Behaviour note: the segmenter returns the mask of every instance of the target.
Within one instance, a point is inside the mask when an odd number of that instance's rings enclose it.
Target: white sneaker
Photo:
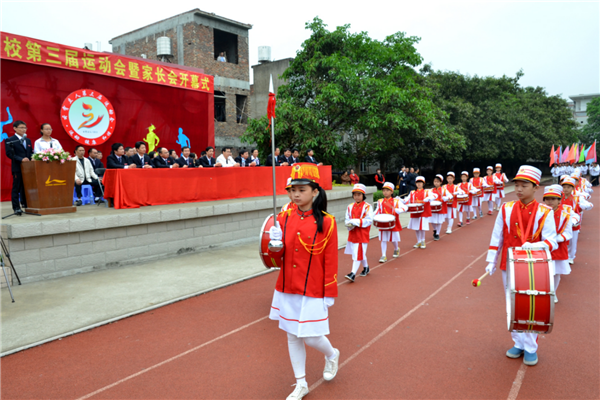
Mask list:
[[[384,254],[379,260],[380,263],[383,263],[387,261],[387,258]]]
[[[304,396],[308,394],[309,392],[308,386],[298,385],[297,383],[295,390],[288,396],[286,400],[301,400]]]
[[[421,242],[420,248],[424,249],[426,248],[426,244],[423,240],[423,242]]]
[[[338,349],[334,349],[336,353],[335,359],[331,360],[329,360],[326,356],[325,358],[326,362],[325,367],[323,374],[323,378],[327,381],[331,381],[336,375],[337,374],[339,361],[340,353]]]
[[[417,248],[421,247],[420,246],[420,242],[418,242],[412,247]]]
[[[558,299],[556,294],[555,293],[554,302],[554,303],[558,303]]]
[[[446,234],[451,234],[452,232],[452,231],[449,227],[446,232]]]
[[[569,264],[574,264],[574,260],[572,259],[570,259],[568,260]]]

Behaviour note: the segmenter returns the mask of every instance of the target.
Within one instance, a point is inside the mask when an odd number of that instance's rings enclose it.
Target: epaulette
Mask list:
[[[539,203],[539,206],[543,208],[546,208],[548,210],[552,210],[552,208],[547,205],[543,203]]]
[[[506,206],[513,207],[515,205],[516,201],[515,200],[508,202],[504,203],[503,207],[504,206]]]
[[[287,213],[288,217],[291,215],[291,211],[293,211],[289,208],[286,210],[284,210],[279,213],[278,216],[281,215],[283,215]]]
[[[331,219],[335,220],[335,217],[332,215],[324,211],[322,211],[323,214],[331,218]]]

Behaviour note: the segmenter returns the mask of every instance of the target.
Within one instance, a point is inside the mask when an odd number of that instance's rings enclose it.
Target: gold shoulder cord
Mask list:
[[[299,237],[300,242],[307,252],[313,255],[320,254],[324,251],[331,237],[333,230],[334,225],[333,220],[328,231],[325,238],[320,241],[313,244],[308,244],[304,242],[300,236]],[[323,213],[327,216],[333,219],[335,218],[329,214]]]

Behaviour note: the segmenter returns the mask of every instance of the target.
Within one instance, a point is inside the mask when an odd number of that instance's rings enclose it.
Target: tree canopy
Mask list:
[[[454,162],[464,160],[546,158],[549,143],[567,144],[575,139],[574,123],[566,102],[557,96],[548,96],[543,88],[521,87],[518,81],[524,73],[518,72],[515,77],[469,77],[456,72],[435,71],[427,64],[417,70],[424,61],[414,46],[421,40],[398,31],[381,41],[370,38],[366,32],[350,33],[350,25],[341,26],[332,31],[318,17],[305,25],[311,33],[282,77],[288,83],[279,87],[277,96],[276,143],[279,147],[313,148],[323,161],[339,168],[377,163],[384,169],[388,160],[401,160],[407,163],[425,164],[434,161]],[[251,120],[242,140],[256,144],[264,154],[270,153],[270,132],[267,128],[267,116],[257,120]]]

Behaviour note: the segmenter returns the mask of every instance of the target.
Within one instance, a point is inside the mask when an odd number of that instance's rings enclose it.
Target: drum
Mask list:
[[[378,214],[373,217],[373,225],[379,229],[384,231],[387,230],[391,230],[395,228],[395,220],[396,220],[395,216],[394,216],[390,214]]]
[[[508,330],[516,332],[527,332],[543,334],[550,333],[553,327],[555,290],[554,285],[554,262],[549,251],[545,249],[526,250],[518,247],[508,249],[507,268],[507,284],[509,288],[510,299],[508,321]]]
[[[274,226],[274,221],[273,214],[270,214],[265,220],[260,231],[259,236],[259,255],[263,263],[266,268],[279,268],[283,267],[283,261],[284,249],[278,252],[274,252],[270,251],[268,247],[270,240],[269,231],[272,226]]]
[[[442,202],[438,201],[431,201],[430,204],[432,213],[438,213],[442,211]]]
[[[484,186],[483,188],[483,192],[486,193],[493,193],[494,191],[494,186]]]
[[[407,203],[408,213],[414,214],[424,212],[424,208],[425,208],[423,203],[409,203],[408,205]]]
[[[496,189],[501,190],[505,189],[504,188],[504,184],[500,183],[502,184],[498,184],[494,185],[496,186]]]
[[[459,194],[455,196],[457,197],[457,203],[462,204],[468,203],[469,199],[469,195],[467,194]]]
[[[483,192],[481,188],[477,188],[477,191],[472,195],[475,197],[481,197],[483,196]]]

